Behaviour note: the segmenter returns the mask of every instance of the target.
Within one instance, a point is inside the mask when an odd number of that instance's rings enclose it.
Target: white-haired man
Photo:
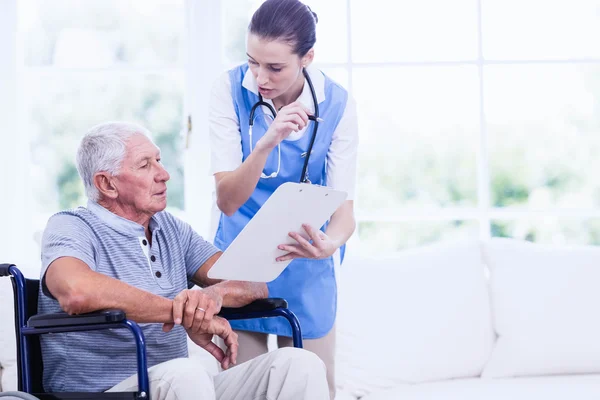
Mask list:
[[[82,140],[77,153],[77,166],[89,200],[87,206],[61,212],[50,218],[42,240],[42,281],[39,305],[39,313],[64,311],[75,314],[113,308],[123,309],[129,318],[141,324],[146,338],[151,394],[154,399],[327,399],[328,395],[324,364],[311,353],[297,349],[285,349],[270,353],[235,367],[237,351],[237,337],[226,320],[216,316],[222,306],[238,307],[269,295],[265,284],[228,281],[220,282],[207,279],[207,272],[222,253],[205,241],[186,224],[166,211],[168,173],[161,164],[160,151],[145,128],[127,123],[105,123],[92,128]],[[44,360],[43,384],[46,391],[133,391],[137,389],[135,351],[129,335],[119,330],[43,335],[41,341]],[[220,361],[224,371],[212,378],[199,364],[187,358],[186,334]],[[227,346],[225,353],[212,342],[213,335],[220,336]],[[187,290],[194,284],[204,286],[205,290]]]

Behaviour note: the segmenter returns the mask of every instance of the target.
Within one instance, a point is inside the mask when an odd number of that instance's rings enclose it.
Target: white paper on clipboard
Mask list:
[[[278,245],[296,243],[288,234],[293,231],[297,232],[307,239],[308,236],[301,225],[307,223],[317,230],[326,222],[347,197],[347,193],[322,186],[288,182],[281,185],[269,198],[234,240],[208,272],[208,278],[260,282],[269,282],[278,277],[291,261],[277,262],[276,258],[287,253],[278,249]]]

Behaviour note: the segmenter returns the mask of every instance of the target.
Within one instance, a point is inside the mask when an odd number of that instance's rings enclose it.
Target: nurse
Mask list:
[[[249,25],[247,40],[247,62],[223,74],[213,87],[210,104],[211,169],[216,181],[217,204],[221,214],[214,242],[217,247],[225,250],[275,190],[284,182],[303,182],[327,186],[348,192],[348,198],[334,213],[325,228],[304,226],[312,241],[308,241],[293,232],[289,234],[297,243],[279,247],[286,252],[279,260],[294,259],[278,278],[268,284],[270,297],[284,297],[300,321],[304,339],[304,348],[317,354],[325,362],[331,396],[335,393],[334,376],[335,324],[337,293],[334,265],[355,228],[353,205],[358,140],[355,102],[349,98],[347,91],[319,70],[311,66],[314,56],[317,16],[304,4],[296,0],[266,0],[254,14]],[[284,319],[276,318],[247,321],[231,321],[239,336],[238,362],[243,362],[267,351],[267,334],[276,334],[279,347],[291,346],[291,329]]]

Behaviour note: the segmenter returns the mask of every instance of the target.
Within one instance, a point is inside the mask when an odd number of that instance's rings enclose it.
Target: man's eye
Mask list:
[[[277,68],[271,67],[271,70],[274,72],[279,72],[283,69],[281,68]]]
[[[155,160],[159,163],[161,163],[161,159],[159,158]]]
[[[148,165],[150,164],[146,163],[142,165],[141,164],[141,168],[145,168],[149,166]]]

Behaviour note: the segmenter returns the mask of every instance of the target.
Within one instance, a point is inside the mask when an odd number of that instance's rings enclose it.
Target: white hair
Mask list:
[[[91,128],[82,139],[77,151],[76,162],[79,174],[83,181],[87,198],[93,201],[98,201],[100,194],[94,183],[94,175],[99,172],[105,171],[115,176],[119,174],[124,159],[126,154],[126,144],[129,139],[136,135],[143,135],[152,141],[150,132],[144,127],[132,123],[122,122],[110,122],[97,125]]]

